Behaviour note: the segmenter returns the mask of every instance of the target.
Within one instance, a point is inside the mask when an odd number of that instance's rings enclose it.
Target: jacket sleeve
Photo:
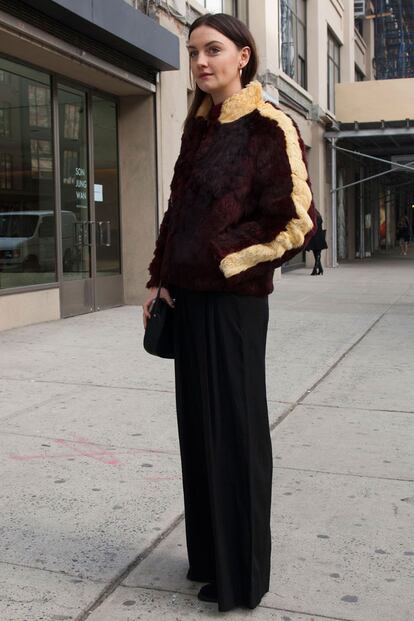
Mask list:
[[[306,165],[304,145],[294,121],[282,111],[267,102],[259,108],[260,114],[268,119],[254,138],[254,146],[253,151],[256,155],[256,169],[254,183],[254,188],[257,198],[257,207],[249,216],[220,234],[213,242],[213,247],[220,264],[220,268],[226,278],[241,275],[260,263],[271,262],[273,267],[277,267],[302,250],[316,231],[316,215],[311,192],[311,186]]]
[[[165,213],[160,228],[159,236],[157,240],[153,257],[149,267],[150,278],[146,285],[147,288],[156,287],[160,286],[161,274],[161,270],[165,244],[169,228],[169,223],[171,216],[171,201],[169,201],[169,205]]]

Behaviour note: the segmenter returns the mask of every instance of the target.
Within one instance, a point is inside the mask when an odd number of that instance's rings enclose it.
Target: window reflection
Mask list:
[[[85,93],[66,85],[60,85],[58,89],[59,123],[59,136],[61,171],[62,239],[63,273],[64,280],[76,280],[89,278],[91,270],[91,233],[89,212],[87,140],[86,107],[86,97]]]
[[[0,189],[12,189],[12,155],[5,153],[0,153]]]
[[[51,141],[43,140],[31,139],[31,152],[32,174],[33,177],[43,178],[51,177],[53,172],[52,149]]]
[[[56,281],[55,240],[54,224],[55,220],[55,210],[53,184],[53,165],[50,79],[48,75],[11,61],[0,59],[0,288],[4,289]]]
[[[9,72],[8,71],[0,70],[0,82],[7,83],[9,83],[11,78],[11,76]]]
[[[120,259],[120,231],[118,193],[118,161],[117,138],[117,111],[115,102],[98,97],[93,97],[94,160],[94,183],[96,222],[96,244],[97,272],[100,276],[117,274],[121,272]]]
[[[283,71],[303,87],[306,88],[307,75],[306,58],[306,4],[305,0],[280,0],[280,27],[281,49],[281,62]]]
[[[81,104],[64,104],[64,138],[73,139],[79,140],[80,120]]]
[[[60,188],[63,276],[65,280],[89,279],[92,275],[91,248],[96,246],[96,272],[98,276],[112,276],[120,273],[120,231],[118,185],[117,108],[113,100],[95,96],[91,100],[94,165],[94,195],[95,219],[91,222],[89,197],[93,195],[89,188],[87,106],[86,92],[59,82],[57,90],[57,116],[58,134],[55,138],[60,153],[54,153],[50,75],[0,57],[0,290],[10,288],[56,282],[56,227],[54,186],[55,182],[54,160],[60,158]]]
[[[0,104],[0,135],[5,137],[10,136],[11,127],[10,124],[10,107],[8,103],[4,102]]]
[[[63,149],[63,172],[62,183],[66,185],[75,185],[76,179],[74,174],[78,165],[79,159],[77,150],[67,149]]]
[[[29,123],[31,127],[50,127],[50,112],[49,95],[50,97],[49,89],[46,87],[33,84],[29,84],[28,89],[29,111]]]

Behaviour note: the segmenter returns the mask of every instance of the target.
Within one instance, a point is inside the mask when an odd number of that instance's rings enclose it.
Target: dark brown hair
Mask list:
[[[216,14],[206,14],[199,17],[191,24],[188,35],[189,39],[194,30],[201,26],[207,26],[216,30],[231,40],[240,49],[247,46],[251,49],[250,59],[246,66],[242,68],[241,81],[242,88],[252,81],[256,74],[258,66],[258,59],[256,45],[253,36],[245,24],[240,20],[233,16],[222,13]],[[196,84],[193,100],[187,115],[184,126],[185,129],[190,119],[194,117],[206,94]]]

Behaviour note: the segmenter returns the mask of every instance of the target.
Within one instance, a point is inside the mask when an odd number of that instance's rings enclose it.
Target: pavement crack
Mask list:
[[[414,482],[414,479],[407,478],[391,477],[353,473],[330,471],[308,468],[304,468],[289,466],[274,465],[274,470],[288,470],[304,472],[310,472],[318,474],[324,474],[338,476],[356,477],[358,478],[380,480],[392,481],[405,482]]]
[[[2,375],[0,379],[1,380],[31,383],[47,384],[68,386],[72,386],[82,388],[88,387],[95,388],[104,388],[112,390],[128,390],[150,392],[174,394],[175,393],[174,389],[168,389],[152,388],[137,386],[120,386],[109,384],[101,384],[90,382],[71,382],[59,380],[45,380],[34,378],[22,378],[10,377]]]
[[[94,610],[98,608],[122,583],[134,569],[135,569],[158,547],[163,540],[181,524],[184,519],[184,514],[182,511],[173,521],[160,535],[132,561],[112,580],[107,584],[101,592],[89,606],[76,617],[75,621],[86,621]]]
[[[318,619],[330,621],[357,621],[356,618],[344,617],[333,617],[318,613],[305,612],[301,610],[283,608],[275,607],[264,604],[260,604],[259,608],[264,608],[264,609],[282,612],[284,613],[297,614],[310,617],[310,621],[318,620]]]
[[[399,410],[380,408],[358,407],[353,405],[343,406],[334,404],[318,403],[312,402],[310,403],[303,403],[297,404],[303,407],[316,408],[326,408],[344,410],[349,410],[365,412],[380,412],[384,413],[405,414],[414,414],[414,410]]]
[[[35,403],[13,412],[5,416],[0,419],[1,423],[7,422],[19,416],[29,413],[33,412],[34,408],[39,408],[49,404],[49,403],[54,402],[57,398],[66,397],[75,394],[79,391],[74,391],[70,392],[62,393],[55,394],[39,402]]]
[[[69,578],[79,579],[91,582],[100,582],[90,578],[80,578],[79,574],[75,574],[62,570],[50,569],[45,567],[41,567],[34,565],[30,565],[23,563],[8,561],[1,560],[0,565],[15,567],[26,569],[53,574],[56,574],[60,576],[63,575]]]

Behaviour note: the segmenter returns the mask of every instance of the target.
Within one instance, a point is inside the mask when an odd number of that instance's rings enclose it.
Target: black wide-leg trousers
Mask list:
[[[269,588],[271,541],[270,522],[272,473],[272,452],[267,409],[265,375],[265,354],[268,319],[268,298],[211,292],[194,292],[175,288],[175,357],[176,399],[184,495],[186,534],[190,577],[217,583],[219,610],[224,612],[238,606],[256,607]]]

